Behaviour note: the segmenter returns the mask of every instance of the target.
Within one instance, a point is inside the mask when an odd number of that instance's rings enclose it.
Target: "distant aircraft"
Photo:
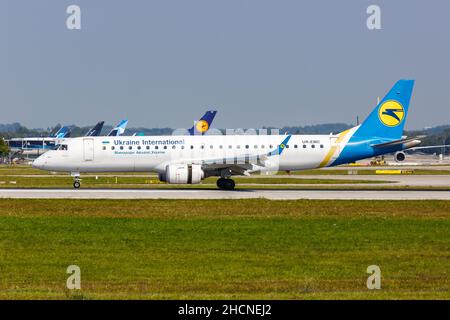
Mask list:
[[[18,138],[13,138],[6,141],[9,146],[11,153],[19,155],[38,156],[54,148],[58,140],[64,139],[70,137],[71,132],[69,126],[62,126],[55,134],[51,134],[47,137],[40,137]]]
[[[70,138],[71,134],[70,127],[66,126],[62,126],[57,132],[46,137],[15,138],[10,139],[6,141],[10,148],[11,153],[18,155],[38,156],[54,148],[57,143],[66,139]],[[99,136],[101,131],[103,127],[104,121],[100,121],[93,128],[89,130],[85,136]]]
[[[128,123],[128,120],[122,120],[118,125],[109,132],[107,136],[118,136],[122,135],[125,131],[126,127]]]
[[[217,111],[206,111],[204,115],[200,118],[200,120],[194,122],[194,126],[191,127],[188,131],[189,135],[202,135],[206,133],[211,127],[211,125],[217,113]],[[137,132],[132,135],[133,136],[145,136],[145,134],[141,132]],[[184,131],[180,134],[184,134]]]
[[[231,177],[237,175],[249,175],[256,172],[295,171],[334,166],[372,157],[401,151],[418,146],[422,142],[416,137],[403,137],[403,130],[407,115],[414,84],[414,80],[399,80],[361,124],[337,134],[325,135],[233,135],[218,136],[210,135],[176,136],[106,137],[72,138],[46,154],[41,156],[33,162],[33,167],[49,171],[70,172],[74,179],[74,188],[80,188],[80,172],[131,172],[135,171],[150,172],[157,172],[161,181],[174,184],[199,184],[203,178],[218,176],[217,185],[219,189],[234,190],[235,184]]]
[[[57,138],[59,139],[66,138],[70,137],[71,133],[70,129],[68,126],[64,126],[60,128],[56,133],[49,135],[50,138]]]
[[[206,133],[210,128],[213,121],[217,113],[217,111],[207,111],[200,119],[193,124],[195,125],[191,127],[188,131],[190,135],[202,135]]]
[[[86,137],[91,136],[99,136],[102,130],[104,123],[104,121],[101,121],[99,122],[85,134]]]

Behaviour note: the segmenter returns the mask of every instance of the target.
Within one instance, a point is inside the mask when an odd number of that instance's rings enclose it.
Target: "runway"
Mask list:
[[[82,189],[78,190],[68,189],[0,189],[0,198],[41,199],[217,199],[240,199],[263,198],[273,200],[321,199],[336,200],[446,200],[450,200],[450,191],[402,190],[289,190],[246,190],[232,191],[210,190],[180,189],[130,189],[126,190],[108,189]]]

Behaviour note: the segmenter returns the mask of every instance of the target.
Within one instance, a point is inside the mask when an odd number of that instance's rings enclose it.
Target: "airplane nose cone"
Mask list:
[[[39,169],[43,169],[45,162],[44,158],[41,156],[39,157],[33,161],[32,166],[34,168]]]

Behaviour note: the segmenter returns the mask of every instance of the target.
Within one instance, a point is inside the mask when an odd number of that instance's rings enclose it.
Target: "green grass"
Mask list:
[[[347,298],[368,299],[387,298],[392,299],[415,298],[450,299],[450,201],[272,201],[259,199],[243,200],[23,200],[2,199],[0,203],[0,298],[16,299],[49,298],[85,299],[128,298],[159,299],[185,298],[200,299],[224,298],[273,299],[338,299]],[[65,287],[67,277],[66,268],[72,264],[80,265],[82,276],[82,291],[69,292]],[[366,267],[373,264],[379,265],[382,272],[382,290],[372,292],[366,288]]]
[[[92,176],[82,177],[82,182],[83,188],[101,187],[104,188],[116,188],[120,187],[133,188],[138,188],[155,186],[157,187],[166,186],[166,183],[159,181],[157,177],[150,176],[146,177],[122,176],[98,176],[97,178]],[[31,176],[27,177],[21,176],[0,176],[0,188],[50,188],[48,187],[68,188],[72,188],[73,179],[69,176],[48,176],[41,177]],[[234,179],[237,184],[299,184],[331,184],[329,185],[340,184],[390,183],[388,181],[353,180],[331,179],[317,179],[277,177],[238,177]],[[203,185],[215,185],[217,177],[212,178],[208,178],[202,181]]]
[[[347,167],[344,169],[316,169],[291,172],[292,175],[347,175],[349,170],[354,171],[358,171],[358,175],[375,175],[375,171],[381,168],[373,167]],[[28,165],[0,165],[0,176],[29,175],[47,175],[51,176],[55,174],[47,171],[35,169]],[[436,169],[420,169],[420,167],[414,170],[414,174],[419,175],[450,175],[450,170],[441,170],[437,164]],[[151,175],[155,176],[157,175],[143,172],[106,172],[104,173],[100,173],[90,174],[100,176],[111,175],[115,176],[126,175]],[[286,175],[286,171],[280,171],[278,175]],[[402,169],[402,167],[392,167],[392,169]],[[65,173],[57,173],[59,176]]]
[[[52,172],[36,169],[28,165],[0,165],[0,176],[16,176],[27,175],[25,176],[34,175],[46,175],[50,176],[59,175],[68,175],[68,173],[60,172]],[[150,175],[149,173],[141,172],[103,172],[101,173],[90,174],[92,175],[96,175],[100,176],[109,175]],[[153,174],[154,177],[157,174]]]

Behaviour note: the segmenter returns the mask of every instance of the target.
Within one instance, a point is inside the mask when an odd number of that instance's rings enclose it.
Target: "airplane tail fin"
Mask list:
[[[194,126],[189,129],[188,131],[190,135],[201,135],[207,132],[211,126],[212,123],[216,115],[217,111],[207,111],[200,119],[199,121],[195,122]]]
[[[92,128],[87,132],[85,136],[99,136],[102,130],[104,123],[104,121],[100,121]]]
[[[126,127],[128,123],[128,120],[122,120],[116,127],[112,129],[108,135],[109,136],[118,136],[122,135],[125,131]]]
[[[407,115],[414,84],[414,80],[399,80],[391,89],[355,132],[354,136],[363,137],[377,137],[383,139],[392,140],[401,139],[403,134],[403,130]]]
[[[70,137],[71,131],[70,133],[70,128],[68,126],[64,126],[60,128],[52,137],[60,139],[65,138],[66,138]]]

